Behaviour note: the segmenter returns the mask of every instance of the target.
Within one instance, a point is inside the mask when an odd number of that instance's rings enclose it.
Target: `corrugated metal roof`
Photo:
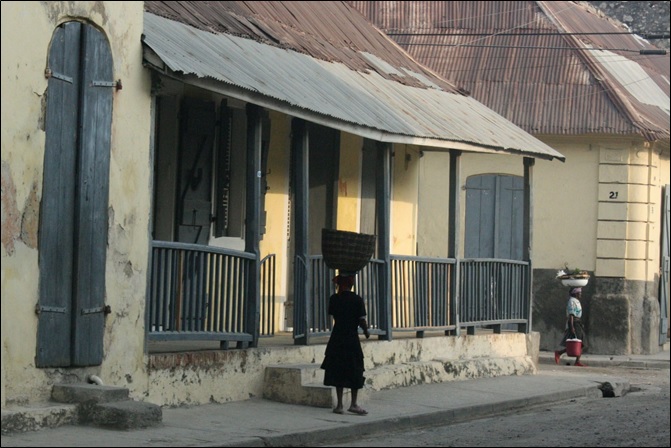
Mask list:
[[[452,1],[351,1],[352,5],[393,38],[417,60],[435,71],[449,81],[466,89],[476,98],[528,131],[537,134],[554,134],[565,135],[598,134],[640,135],[649,140],[669,140],[669,56],[652,55],[642,56],[637,53],[641,49],[656,49],[649,43],[631,34],[615,34],[629,31],[622,24],[606,17],[591,6],[582,2],[501,1],[497,2]]]
[[[414,61],[389,39],[344,2],[145,2],[144,43],[161,61],[170,72],[180,74],[183,79],[216,80],[218,90],[232,96],[336,128],[381,141],[411,143],[440,148],[454,148],[468,151],[517,153],[544,158],[564,158],[561,154],[538,140]],[[148,60],[155,56],[147,53]]]

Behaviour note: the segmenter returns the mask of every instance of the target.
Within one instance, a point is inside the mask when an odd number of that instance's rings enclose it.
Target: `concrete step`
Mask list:
[[[62,383],[56,384],[52,387],[51,399],[56,402],[61,403],[74,403],[74,404],[87,402],[92,400],[99,403],[115,402],[129,399],[129,392],[127,388],[118,387],[84,383],[77,383],[69,384]]]
[[[52,389],[52,400],[62,403],[72,403],[77,404],[78,422],[84,424],[91,424],[125,430],[143,428],[157,425],[162,422],[162,411],[160,407],[151,403],[139,402],[129,399],[129,392],[127,388],[85,383],[75,383],[71,384],[55,384]]]
[[[269,400],[287,403],[301,404],[318,407],[331,407],[333,402],[332,388],[323,385],[323,371],[318,364],[295,364],[291,365],[276,365],[266,366],[264,374],[264,380],[263,397]]]
[[[150,403],[136,401],[129,399],[129,392],[127,388],[84,383],[62,384],[52,386],[51,402],[29,407],[19,407],[2,411],[2,434],[38,430],[44,428],[52,428],[69,424],[90,424],[124,430],[144,428],[157,425],[162,422],[162,410],[160,406]]]
[[[363,405],[372,392],[388,389],[439,382],[499,376],[536,374],[536,367],[531,357],[527,356],[518,357],[482,358],[456,360],[440,359],[428,361],[419,361],[377,366],[364,372],[366,380],[364,388],[359,391],[358,401]],[[336,402],[335,388],[323,385],[323,371],[318,364],[268,365],[265,370],[263,397],[273,401],[319,407],[334,407]],[[349,396],[344,397],[345,403],[349,403]],[[345,394],[349,394],[349,390],[345,388]]]
[[[54,428],[65,425],[78,423],[78,415],[77,406],[73,404],[46,403],[27,406],[16,406],[2,410],[1,423],[1,431],[3,435],[12,433],[21,432],[34,431],[46,428]]]
[[[161,407],[151,403],[129,400],[105,403],[85,403],[80,405],[79,413],[80,417],[80,423],[87,423],[110,428],[128,430],[145,428],[159,425],[162,421],[162,411]]]

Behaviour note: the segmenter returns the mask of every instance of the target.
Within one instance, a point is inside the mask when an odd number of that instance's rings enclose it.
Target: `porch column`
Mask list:
[[[451,315],[450,320],[455,326],[455,330],[445,330],[445,335],[460,335],[459,319],[460,285],[460,268],[459,264],[460,238],[460,197],[460,186],[461,158],[462,152],[458,150],[450,150],[449,179],[448,206],[449,215],[448,224],[448,252],[447,257],[452,258],[456,260],[454,268],[450,294],[452,298],[450,310]]]
[[[308,245],[309,225],[309,136],[307,124],[303,119],[293,118],[292,125],[291,141],[293,182],[294,188],[294,249],[295,253],[294,268],[294,345],[308,345],[309,341],[310,322],[309,320],[311,304],[309,299],[311,281],[310,277]]]
[[[533,167],[535,163],[535,158],[524,157],[524,206],[523,241],[523,259],[529,263],[528,280],[526,287],[527,298],[528,302],[528,314],[527,325],[518,325],[518,332],[530,333],[532,326],[533,283],[532,248],[533,212],[533,193],[532,189],[533,181]]]
[[[385,330],[385,334],[378,337],[379,339],[392,340],[392,309],[391,286],[390,239],[390,215],[391,163],[391,156],[392,146],[388,143],[377,142],[376,195],[377,246],[377,255],[384,263],[382,272],[379,281],[379,291],[381,300],[379,321],[381,329]]]
[[[250,264],[246,285],[247,299],[245,306],[246,332],[251,333],[253,337],[251,344],[254,348],[258,345],[260,318],[260,252],[259,248],[260,232],[261,177],[262,119],[262,108],[252,104],[247,104],[247,146],[246,179],[246,209],[245,232],[245,252],[255,254],[255,259]]]

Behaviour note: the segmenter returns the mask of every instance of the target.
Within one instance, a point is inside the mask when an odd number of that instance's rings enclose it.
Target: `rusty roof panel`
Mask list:
[[[638,49],[655,49],[652,45],[633,35],[611,33],[627,31],[622,24],[607,18],[589,5],[575,2],[504,1],[500,2],[446,1],[348,1],[389,35],[416,59],[456,85],[464,88],[479,100],[528,131],[541,134],[638,134],[650,140],[669,138],[669,56],[640,56]]]
[[[370,25],[361,15],[341,2],[316,2],[324,6],[330,22],[345,20],[346,33],[335,23],[326,30],[318,26],[319,16],[314,9],[315,3],[293,2],[146,2],[144,45],[155,53],[170,71],[202,79],[213,79],[231,88],[226,94],[277,108],[293,115],[324,120],[332,126],[383,141],[411,142],[445,148],[455,147],[475,151],[499,151],[562,159],[562,155],[472,98],[466,95],[410,58],[383,34]],[[371,36],[373,44],[366,46],[366,36]],[[292,28],[302,24],[305,28]]]

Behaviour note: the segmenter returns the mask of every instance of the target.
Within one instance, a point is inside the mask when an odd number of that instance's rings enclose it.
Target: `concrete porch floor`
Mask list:
[[[200,351],[220,350],[220,345],[218,341],[150,341],[147,346],[149,354]],[[259,338],[258,348],[289,347],[295,345],[292,332],[278,332],[274,335]],[[393,334],[393,339],[412,339],[416,338],[416,332],[397,332]],[[329,336],[311,337],[309,345],[326,345],[329,339]],[[433,332],[427,331],[424,334],[424,338],[439,337],[445,337],[444,331],[437,331]],[[485,328],[476,328],[476,334],[492,334],[493,330]],[[377,335],[372,334],[369,340],[361,337],[362,344],[379,340]],[[231,343],[229,350],[236,350],[235,343]],[[516,331],[504,331],[502,332],[509,332],[516,333]],[[465,334],[466,329],[461,332]]]

